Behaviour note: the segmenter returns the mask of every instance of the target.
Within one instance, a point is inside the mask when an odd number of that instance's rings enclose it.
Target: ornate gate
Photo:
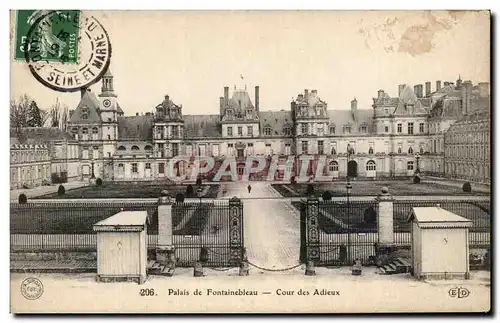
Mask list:
[[[375,256],[375,245],[377,241],[377,225],[378,203],[373,201],[356,201],[344,202],[320,201],[314,197],[303,202],[301,213],[301,261],[313,261],[315,265],[325,266],[340,265],[352,265],[356,259],[360,259],[363,263],[369,262],[370,257]]]

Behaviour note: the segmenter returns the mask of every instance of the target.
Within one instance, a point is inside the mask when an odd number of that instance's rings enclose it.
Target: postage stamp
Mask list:
[[[18,10],[16,19],[15,44],[14,58],[17,60],[26,60],[26,53],[31,51],[33,46],[39,51],[40,59],[53,62],[58,62],[63,61],[67,63],[77,63],[78,59],[78,49],[79,28],[78,24],[80,16],[80,11],[76,10],[59,10],[50,15],[48,10]],[[35,25],[39,29],[40,33],[36,34],[32,33],[33,39],[30,39],[28,33]]]
[[[99,81],[108,68],[111,57],[111,44],[107,33],[103,26],[92,16],[80,11],[40,10],[33,12],[26,20],[27,12],[19,13],[17,22],[23,25],[17,27],[16,42],[20,45],[16,47],[16,59],[18,54],[22,54],[25,61],[28,65],[33,76],[42,84],[54,90],[64,92],[73,92],[89,86]],[[25,19],[28,23],[24,24]]]

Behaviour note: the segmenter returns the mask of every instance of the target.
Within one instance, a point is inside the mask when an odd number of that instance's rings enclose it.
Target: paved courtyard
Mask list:
[[[298,212],[291,204],[290,200],[280,199],[269,199],[275,197],[281,197],[281,195],[274,190],[269,183],[263,182],[251,182],[251,193],[248,193],[247,187],[248,183],[228,183],[225,189],[226,190],[225,197],[252,198],[243,200],[244,214],[244,242],[247,249],[247,253],[249,261],[256,265],[275,270],[297,265],[299,262],[300,240],[300,216]]]

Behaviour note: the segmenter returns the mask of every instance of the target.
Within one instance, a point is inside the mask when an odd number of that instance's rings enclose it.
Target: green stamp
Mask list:
[[[79,58],[79,30],[80,10],[18,10],[16,15],[15,38],[15,45],[14,58],[17,60],[27,60],[29,56],[33,57],[36,55],[41,60],[48,62],[77,63]]]

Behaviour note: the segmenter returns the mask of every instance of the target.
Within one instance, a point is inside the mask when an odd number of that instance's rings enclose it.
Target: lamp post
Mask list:
[[[420,156],[418,152],[415,156],[416,164],[416,166],[415,175],[419,175],[420,174],[419,161],[421,157]]]
[[[346,181],[346,185],[347,213],[347,260],[350,261],[350,192],[352,188],[352,186],[350,182],[349,171],[349,166],[350,156],[353,152],[353,150],[349,143],[347,146],[347,168]]]

